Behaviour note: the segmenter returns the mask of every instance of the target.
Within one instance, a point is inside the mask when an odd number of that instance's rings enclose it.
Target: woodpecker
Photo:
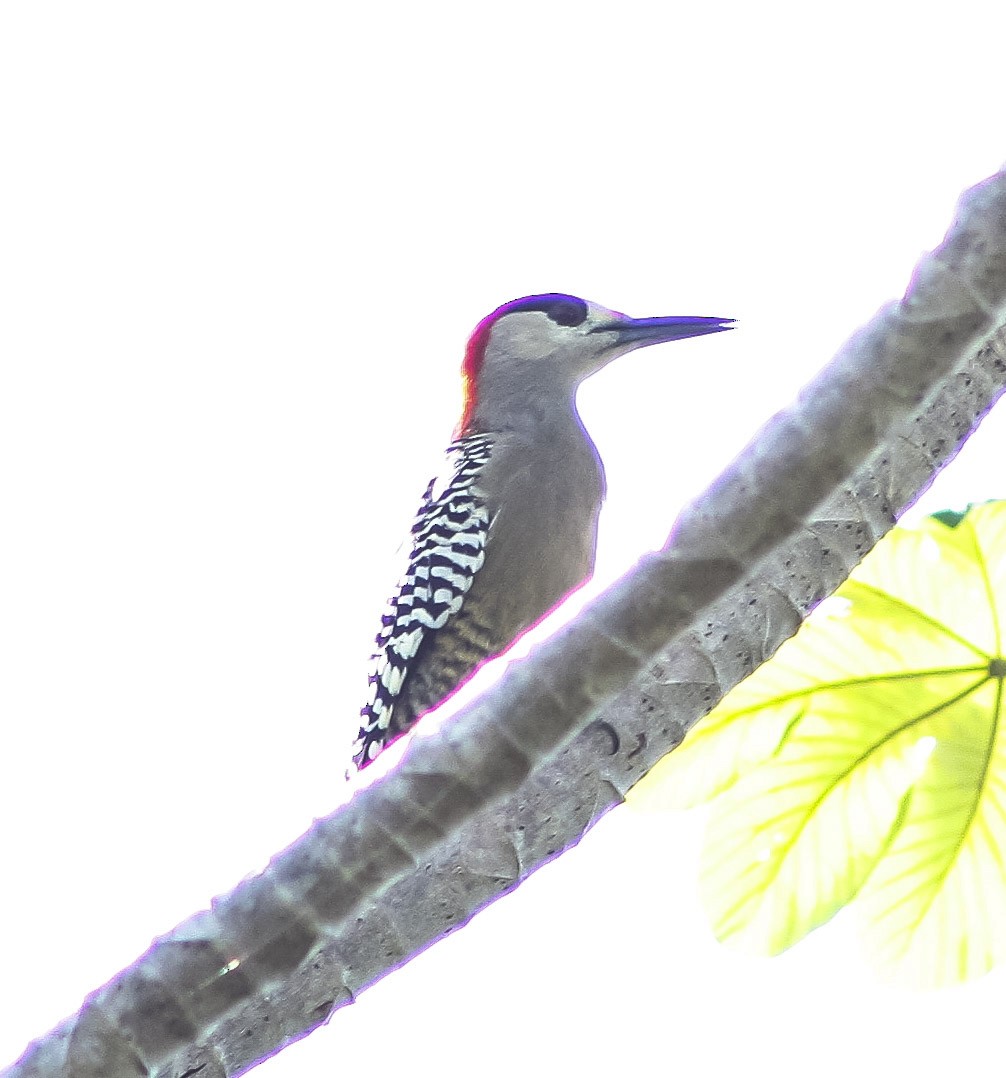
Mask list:
[[[592,575],[594,565],[598,518],[605,491],[603,463],[577,412],[576,391],[581,382],[632,349],[732,329],[732,319],[678,316],[634,319],[567,294],[551,293],[518,299],[503,305],[480,322],[469,339],[462,367],[463,409],[441,473],[426,488],[412,529],[409,562],[382,619],[369,679],[370,689],[352,759],[363,769],[391,742],[469,678],[480,664],[499,653]]]

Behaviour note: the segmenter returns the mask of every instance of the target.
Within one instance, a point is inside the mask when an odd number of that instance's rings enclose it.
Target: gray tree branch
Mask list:
[[[275,857],[266,870],[173,930],[2,1073],[9,1078],[231,1077],[326,1020],[340,1006],[577,841],[722,695],[791,636],[809,609],[834,588],[953,456],[1006,387],[1006,172],[966,192],[944,244],[920,262],[904,299],[880,311],[793,404],[766,425],[735,463],[680,518],[662,551],[645,556],[634,569],[434,737],[415,741],[398,768]]]

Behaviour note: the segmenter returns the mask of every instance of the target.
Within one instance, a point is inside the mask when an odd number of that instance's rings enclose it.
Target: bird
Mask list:
[[[381,619],[369,675],[369,694],[352,754],[356,769],[366,768],[382,750],[469,679],[481,664],[497,655],[593,575],[598,519],[606,488],[603,462],[576,409],[578,385],[615,359],[637,348],[733,329],[734,319],[682,316],[633,318],[571,295],[548,293],[518,298],[500,306],[478,324],[468,341],[462,365],[463,407],[440,472],[427,486],[410,532],[407,566]]]

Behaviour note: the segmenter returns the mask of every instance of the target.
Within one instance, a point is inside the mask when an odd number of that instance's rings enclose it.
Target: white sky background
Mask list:
[[[611,492],[600,571],[610,578],[665,536],[680,498],[697,491],[881,303],[902,292],[917,255],[940,241],[960,191],[1006,160],[1001,54],[1006,8],[983,0],[945,4],[539,3],[494,4],[43,3],[5,5],[0,13],[0,306],[0,485],[2,533],[0,824],[4,865],[0,1064],[11,1059],[165,931],[260,865],[339,801],[352,729],[365,690],[366,654],[412,512],[459,409],[458,365],[469,330],[500,302],[537,291],[570,291],[634,315],[697,314],[739,318],[737,332],[637,352],[599,375],[580,398],[607,465]],[[270,1078],[342,1073],[462,1074],[660,1072],[807,1074],[977,1073],[1001,1061],[1004,973],[960,991],[920,996],[877,985],[842,918],[778,961],[744,959],[715,945],[695,900],[698,820],[615,811],[573,851],[255,1073]],[[995,414],[933,490],[929,510],[1000,495],[1006,416]]]

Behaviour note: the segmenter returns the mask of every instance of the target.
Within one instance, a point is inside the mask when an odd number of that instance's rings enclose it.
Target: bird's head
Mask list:
[[[464,413],[457,432],[465,433],[473,422],[479,401],[495,386],[527,386],[530,390],[554,388],[572,395],[578,384],[619,356],[640,347],[732,329],[733,320],[713,317],[672,316],[636,319],[573,296],[556,292],[516,299],[496,309],[479,323],[469,340],[462,369],[465,395]]]

